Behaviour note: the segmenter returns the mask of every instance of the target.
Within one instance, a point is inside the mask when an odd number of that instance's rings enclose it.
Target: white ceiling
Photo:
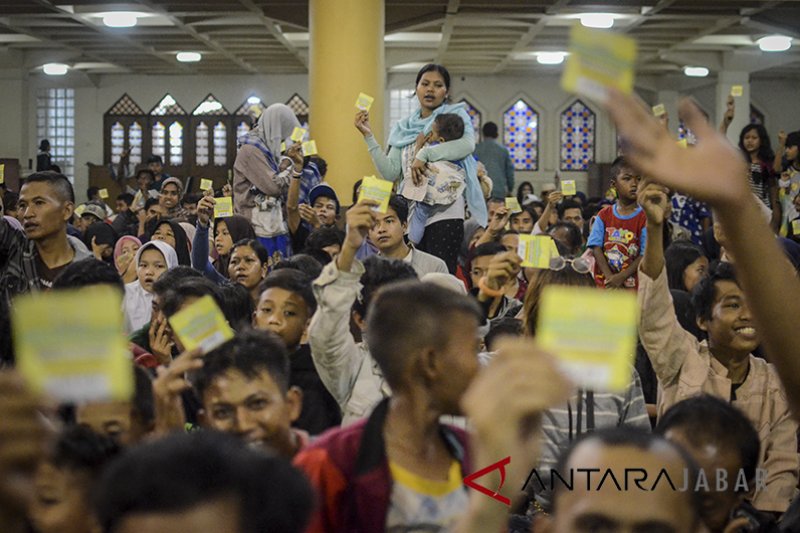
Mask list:
[[[647,0],[643,2],[620,1],[598,4],[580,0],[386,0],[386,66],[393,71],[415,70],[419,64],[431,61],[443,63],[455,74],[485,74],[553,70],[537,64],[533,52],[566,50],[568,29],[578,14],[588,12],[618,13],[614,28],[637,39],[639,46],[638,74],[653,75],[679,73],[685,64],[705,66],[715,72],[724,69],[783,76],[800,76],[800,18],[800,0],[740,1]],[[302,73],[308,70],[308,2],[303,0],[133,0],[123,4],[88,0],[1,0],[0,5],[0,67],[17,67],[36,72],[46,62],[65,62],[88,73],[195,74],[239,74]],[[100,13],[124,8],[146,14],[135,28],[114,29],[103,26]],[[772,32],[797,38],[795,48],[783,53],[762,53],[753,41]],[[190,65],[176,62],[176,51],[199,51],[204,55],[202,61]]]

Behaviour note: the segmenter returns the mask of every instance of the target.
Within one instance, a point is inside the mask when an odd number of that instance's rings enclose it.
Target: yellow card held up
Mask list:
[[[515,197],[505,197],[505,206],[509,211],[513,215],[522,212],[522,208],[517,198]]]
[[[656,104],[658,105],[652,107],[652,111],[654,116],[658,117],[663,115],[666,114],[666,110],[664,104]]]
[[[578,93],[603,103],[607,98],[609,88],[613,87],[627,94],[632,92],[634,81],[634,69],[637,53],[637,46],[635,40],[625,36],[602,30],[586,28],[577,23],[571,27],[570,36],[569,53],[561,81],[562,88],[568,92]]]
[[[541,297],[536,339],[540,346],[557,357],[566,373],[581,387],[601,391],[623,391],[630,384],[632,377],[632,367],[636,351],[637,325],[637,303],[635,291],[604,291],[595,289],[560,286],[550,286],[545,288]]]
[[[386,213],[388,209],[388,204],[392,191],[393,183],[387,180],[379,179],[373,175],[364,177],[362,183],[358,199],[359,202],[365,199],[374,201],[380,204],[373,209],[381,213]]]
[[[546,235],[536,235],[520,234],[517,253],[522,260],[521,266],[526,267],[546,269],[550,267],[550,260],[555,257],[560,256],[552,238]]]
[[[0,164],[0,184],[3,184],[4,182],[4,169],[5,165],[4,164]]]
[[[103,189],[99,189],[98,193],[101,199],[107,199],[109,196],[108,190],[105,188],[101,188]]]
[[[688,148],[688,140],[685,138],[677,140],[677,144],[682,148]]]
[[[304,129],[299,127],[295,127],[291,135],[291,140],[297,142],[301,142],[304,138],[307,132],[308,131]]]
[[[792,220],[791,225],[792,223],[792,232],[793,236],[800,236],[800,219],[794,219],[796,220]]]
[[[170,325],[186,350],[193,350],[199,348],[205,353],[209,352],[234,337],[234,333],[212,296],[206,295],[173,315],[169,320]]]
[[[103,285],[78,289],[29,294],[16,298],[12,310],[12,323],[18,369],[33,391],[48,395],[59,401],[79,402],[113,400],[129,400],[133,392],[133,375],[132,364],[124,331],[121,309],[122,301],[120,292],[109,286]]]
[[[221,197],[215,198],[214,213],[214,218],[223,218],[233,216],[234,212],[233,213],[232,197]]]
[[[731,87],[731,96],[736,97],[741,97],[743,94],[743,86],[741,85],[735,85]]]
[[[303,157],[315,155],[318,153],[315,141],[311,140],[303,143],[302,144]]]
[[[204,191],[208,190],[212,188],[213,188],[213,182],[211,179],[207,179],[203,178],[205,179],[201,179],[200,185],[200,189]]]
[[[573,196],[577,194],[576,184],[575,180],[562,180],[561,185],[562,183],[562,192],[564,196]]]
[[[374,98],[362,92],[363,93],[359,93],[355,106],[360,110],[369,111],[373,102],[374,102]]]

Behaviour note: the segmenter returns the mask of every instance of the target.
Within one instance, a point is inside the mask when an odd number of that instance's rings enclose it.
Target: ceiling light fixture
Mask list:
[[[202,56],[199,52],[177,52],[176,57],[177,61],[186,63],[193,62],[197,62],[201,60]]]
[[[255,96],[251,96],[247,99],[247,103],[252,105],[256,105],[261,103],[262,101],[259,97]]]
[[[757,40],[760,50],[767,52],[779,52],[788,50],[792,45],[792,38],[787,36],[779,35],[768,35]]]
[[[709,75],[709,69],[705,67],[690,66],[686,66],[684,69],[684,74],[689,77],[705,77]]]
[[[113,28],[127,28],[136,26],[138,21],[138,13],[126,11],[119,11],[117,12],[110,12],[103,15],[102,20],[105,26]]]
[[[584,13],[579,16],[581,24],[586,27],[597,28],[611,28],[614,24],[614,15],[607,13]]]
[[[563,63],[567,52],[537,52],[536,55],[537,62],[544,65],[557,65]]]
[[[43,65],[43,72],[48,75],[55,76],[62,76],[66,74],[69,69],[68,65],[60,63],[50,63]]]

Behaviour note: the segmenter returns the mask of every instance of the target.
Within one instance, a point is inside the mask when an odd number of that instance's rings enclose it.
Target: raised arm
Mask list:
[[[356,113],[355,122],[355,127],[363,136],[367,144],[368,150],[376,168],[383,178],[390,181],[395,181],[402,177],[402,170],[401,151],[394,147],[390,148],[388,155],[384,152],[372,133],[368,111],[360,111]]]
[[[215,200],[213,196],[213,190],[209,189],[204,195],[198,203],[196,231],[192,241],[191,259],[192,267],[201,272],[209,279],[217,284],[221,284],[227,281],[213,266],[209,260],[209,228],[210,220],[213,215]]]

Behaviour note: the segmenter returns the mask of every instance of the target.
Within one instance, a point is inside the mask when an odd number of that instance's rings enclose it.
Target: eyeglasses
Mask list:
[[[557,257],[551,258],[549,268],[550,270],[559,271],[565,269],[568,263],[574,271],[580,274],[588,274],[591,270],[589,261],[581,257],[574,259],[567,259],[559,256]]]

